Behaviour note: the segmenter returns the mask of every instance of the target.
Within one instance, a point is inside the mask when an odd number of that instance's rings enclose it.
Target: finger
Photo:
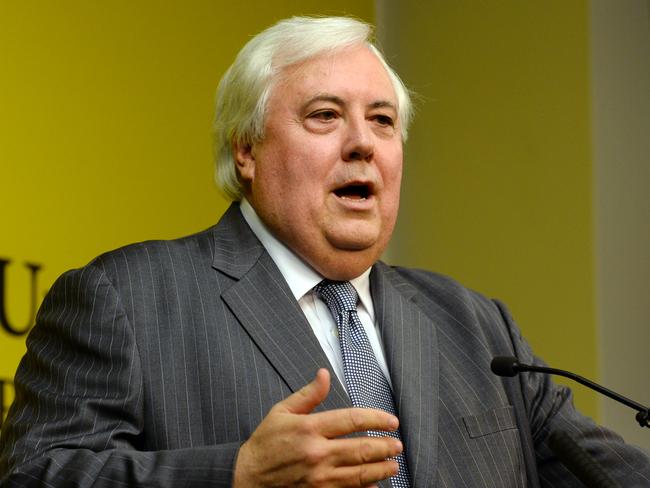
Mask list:
[[[399,466],[397,462],[393,460],[386,460],[381,462],[365,464],[360,466],[346,467],[340,467],[335,470],[333,474],[333,479],[337,486],[352,487],[362,487],[371,486],[380,481],[396,475],[399,470]]]
[[[385,431],[393,431],[397,430],[399,423],[398,418],[380,409],[356,408],[350,408],[346,409],[340,409],[317,413],[311,416],[311,421],[315,422],[317,431],[326,437],[331,438],[342,436],[354,432],[362,432],[370,430]]]
[[[321,367],[318,371],[313,381],[308,384],[276,405],[276,407],[290,413],[299,414],[308,414],[326,398],[329,392],[330,386],[330,375],[327,369]]]
[[[363,436],[349,439],[339,439],[329,440],[328,447],[330,454],[330,461],[333,466],[352,466],[382,461],[400,454],[403,450],[403,445],[401,441],[392,437],[378,437]]]

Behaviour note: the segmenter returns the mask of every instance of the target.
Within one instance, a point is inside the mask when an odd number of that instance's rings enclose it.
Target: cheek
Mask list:
[[[384,196],[383,201],[384,211],[388,214],[392,214],[396,213],[399,206],[401,187],[402,168],[401,159],[396,159],[396,163],[386,166],[382,176],[384,184]]]
[[[314,192],[319,188],[324,187],[330,175],[329,174],[333,167],[332,161],[336,161],[336,154],[331,147],[321,144],[312,144],[303,140],[300,149],[294,150],[291,154],[286,156],[292,158],[285,165],[285,174],[291,179],[293,184],[298,185],[302,188],[312,188]]]
[[[402,170],[401,153],[398,153],[392,161],[395,161],[386,165],[385,165],[383,173],[384,184],[389,191],[396,192],[399,196],[399,191],[401,183],[402,174]]]

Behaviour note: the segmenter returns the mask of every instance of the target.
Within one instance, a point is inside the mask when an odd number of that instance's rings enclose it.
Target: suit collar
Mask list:
[[[213,267],[234,280],[228,288],[221,290],[221,297],[254,342],[293,393],[314,379],[317,370],[322,367],[329,368],[332,379],[330,394],[322,405],[323,409],[345,408],[351,406],[348,395],[336,378],[335,373],[289,287],[276,265],[242,217],[237,204],[232,204],[215,228]]]
[[[213,233],[214,246],[212,267],[236,280],[241,279],[253,266],[264,252],[264,248],[245,222],[240,212],[238,203],[232,203],[215,227]]]

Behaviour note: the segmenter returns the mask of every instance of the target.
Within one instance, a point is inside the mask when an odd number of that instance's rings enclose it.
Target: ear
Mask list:
[[[254,179],[255,171],[255,158],[252,143],[236,142],[233,145],[233,153],[238,173],[242,181],[250,183]]]

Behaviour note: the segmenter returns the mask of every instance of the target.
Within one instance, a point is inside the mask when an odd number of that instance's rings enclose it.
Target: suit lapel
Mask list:
[[[407,461],[414,486],[434,486],[437,461],[439,361],[435,326],[431,319],[412,301],[417,291],[393,270],[380,262],[373,269],[371,276],[371,287],[377,319],[379,323],[400,420],[402,437],[405,443]]]
[[[314,379],[315,372],[321,367],[328,367],[332,380],[330,393],[319,409],[345,408],[351,406],[348,395],[338,381],[330,364],[303,313],[278,268],[243,219],[237,205],[233,204],[218,224],[215,234],[215,247],[213,267],[235,279],[232,286],[222,291],[222,298],[253,341],[293,393]]]

